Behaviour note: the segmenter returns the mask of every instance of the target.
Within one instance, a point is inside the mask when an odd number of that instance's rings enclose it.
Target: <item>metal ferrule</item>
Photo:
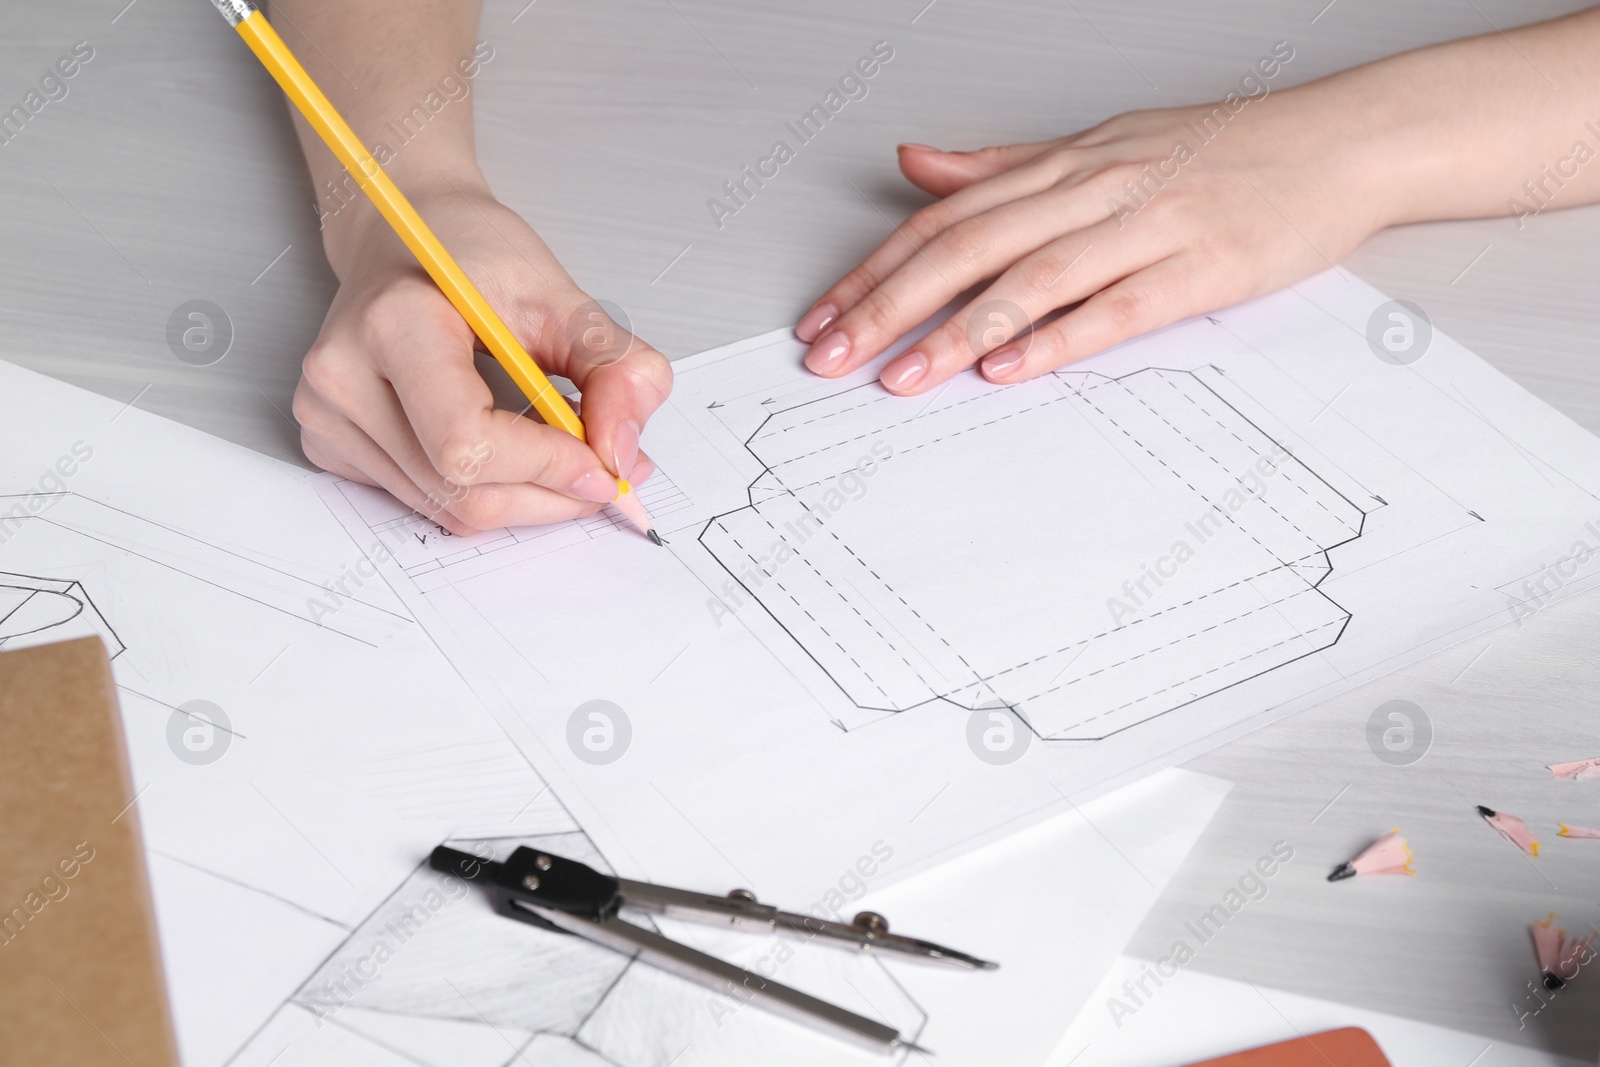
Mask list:
[[[236,27],[252,14],[258,10],[255,4],[247,0],[212,0],[215,7],[227,20],[230,26]]]

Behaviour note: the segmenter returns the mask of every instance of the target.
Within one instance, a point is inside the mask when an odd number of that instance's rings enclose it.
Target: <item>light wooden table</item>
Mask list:
[[[625,309],[638,333],[677,356],[792,323],[817,293],[922,201],[894,171],[893,144],[906,139],[959,147],[1049,137],[1127,109],[1216,98],[1280,38],[1297,50],[1283,77],[1293,83],[1418,45],[1555,15],[1583,6],[1566,0],[1212,0],[1005,0],[837,0],[754,4],[723,0],[490,0],[482,33],[497,51],[474,87],[485,166],[500,196],[531,219],[582,286]],[[1600,920],[1600,855],[1505,868],[1496,839],[1462,814],[1468,802],[1554,815],[1538,767],[1551,758],[1596,755],[1600,597],[1586,596],[1420,664],[1194,762],[1240,784],[1217,822],[1142,931],[1134,950],[1156,956],[1275,839],[1296,845],[1292,873],[1202,952],[1194,966],[1593,1058],[1600,1035],[1600,976],[1583,980],[1520,1032],[1511,1005],[1532,973],[1526,923],[1556,909],[1578,924]],[[0,155],[0,356],[293,462],[302,462],[288,411],[300,357],[316,332],[334,285],[320,253],[309,188],[279,95],[202,0],[57,0],[0,8],[0,106],[9,107],[76,41],[89,41],[95,57]],[[1416,226],[1379,234],[1352,257],[1349,268],[1391,295],[1420,303],[1436,324],[1590,430],[1600,431],[1600,310],[1595,300],[1600,209],[1548,212],[1520,230],[1509,219]],[[896,55],[858,100],[719,230],[705,204],[877,40],[889,40]],[[1362,836],[1395,823],[1426,844],[1404,892],[1314,884]],[[1386,767],[1366,749],[1365,721],[1379,703],[1400,696],[1422,705],[1438,730],[1433,752],[1411,768]],[[226,359],[205,368],[179,362],[166,343],[168,316],[193,298],[221,305],[236,334]],[[1561,812],[1600,823],[1593,789]]]

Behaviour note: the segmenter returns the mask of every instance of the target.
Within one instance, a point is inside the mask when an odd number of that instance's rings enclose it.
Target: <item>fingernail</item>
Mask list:
[[[618,490],[616,479],[602,469],[596,468],[586,472],[574,481],[569,490],[570,495],[583,499],[599,503],[608,503],[617,496]]]
[[[911,387],[927,373],[929,362],[926,356],[919,352],[913,352],[897,359],[886,368],[881,377],[882,382],[890,391],[901,392]]]
[[[819,374],[826,374],[842,366],[850,350],[850,342],[848,337],[840,331],[836,331],[815,342],[807,353],[804,362],[808,369]]]
[[[901,149],[914,149],[937,152],[941,150],[933,146],[920,143],[901,143],[898,147]]]
[[[795,328],[796,337],[808,344],[816,340],[823,330],[838,318],[838,309],[831,303],[823,303],[809,310]]]
[[[992,381],[1001,381],[1011,376],[1019,369],[1025,353],[1018,347],[1004,347],[983,358],[980,368],[984,376]]]
[[[629,478],[637,462],[639,446],[640,428],[636,422],[630,419],[625,419],[618,423],[614,439],[613,450],[614,470],[618,478]]]

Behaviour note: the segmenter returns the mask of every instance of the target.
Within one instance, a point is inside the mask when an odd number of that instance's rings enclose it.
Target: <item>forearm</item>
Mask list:
[[[476,48],[480,0],[273,0],[267,15],[310,73],[397,184],[414,199],[437,192],[487,192],[476,160],[471,95],[472,81],[493,50]],[[335,273],[344,278],[356,247],[383,223],[358,186],[297,112],[295,124],[314,185],[325,250]]]
[[[1434,219],[1483,217],[1600,201],[1600,165],[1584,165],[1600,151],[1600,8],[1548,22],[1421,49],[1351,70],[1281,94],[1285,105],[1293,95],[1305,95],[1309,109],[1295,114],[1295,121],[1320,124],[1330,166],[1343,166],[1340,156],[1356,159],[1352,176],[1370,196],[1383,225]]]

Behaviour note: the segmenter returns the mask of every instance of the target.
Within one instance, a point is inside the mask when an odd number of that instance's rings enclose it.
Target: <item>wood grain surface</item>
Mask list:
[[[637,332],[674,357],[786,325],[925,198],[899,179],[892,147],[903,140],[964,147],[1058,135],[1124,110],[1217,98],[1277,39],[1297,49],[1283,77],[1294,83],[1419,45],[1565,13],[1582,4],[1543,0],[1079,0],[817,0],[785,3],[726,0],[490,0],[481,34],[497,51],[474,87],[483,160],[498,194],[532,221],[583,287],[623,308]],[[1600,826],[1600,790],[1552,790],[1543,763],[1598,754],[1600,595],[1585,595],[1419,664],[1195,761],[1194,767],[1239,782],[1218,820],[1139,935],[1137,953],[1161,956],[1185,920],[1209,908],[1271,841],[1291,841],[1298,856],[1272,888],[1199,953],[1193,966],[1593,1059],[1600,1037],[1600,976],[1584,981],[1518,1028],[1533,969],[1527,924],[1555,909],[1577,927],[1600,921],[1600,848],[1523,864],[1470,813],[1472,803]],[[289,407],[300,358],[316,334],[335,284],[321,256],[310,190],[278,92],[204,0],[53,0],[0,7],[0,108],[16,103],[74,42],[90,41],[95,56],[13,141],[0,147],[0,356],[301,465]],[[1520,228],[1509,219],[1410,226],[1375,236],[1347,266],[1391,296],[1416,301],[1439,327],[1590,431],[1600,431],[1600,208],[1547,212]],[[705,203],[879,39],[896,51],[869,88],[720,229]],[[1368,749],[1365,724],[1380,703],[1411,699],[1433,721],[1433,751],[1409,768],[1384,765]],[[201,368],[176,359],[166,337],[173,310],[199,298],[224,308],[234,335],[224,359]],[[1418,845],[1417,878],[1323,884],[1326,871],[1395,824]]]

